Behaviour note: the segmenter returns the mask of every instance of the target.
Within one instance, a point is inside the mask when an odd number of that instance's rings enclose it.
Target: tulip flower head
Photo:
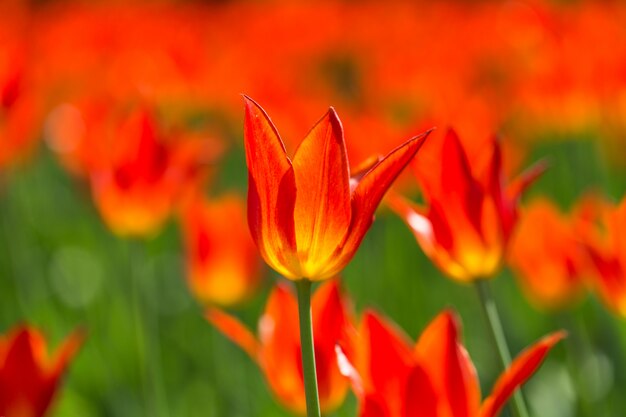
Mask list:
[[[138,109],[120,120],[111,128],[115,133],[110,160],[99,164],[92,170],[90,178],[92,191],[95,202],[105,222],[117,235],[141,237],[155,234],[185,195],[195,188],[203,177],[203,170],[213,156],[212,150],[206,152],[201,143],[176,137],[172,137],[161,129],[154,114],[146,109]]]
[[[40,417],[44,416],[52,401],[63,373],[82,343],[83,337],[82,333],[76,332],[68,337],[53,357],[48,357],[45,338],[36,330],[29,327],[19,327],[5,337],[0,336],[0,416],[7,417]]]
[[[616,205],[603,201],[597,200],[589,203],[594,205],[591,217],[586,219],[586,227],[581,227],[579,232],[591,259],[592,267],[592,276],[593,282],[602,299],[609,308],[622,317],[626,317],[626,196]]]
[[[31,81],[27,75],[26,66],[23,55],[24,45],[5,45],[2,38],[0,42],[0,139],[0,166],[4,167],[20,161],[33,147],[38,138],[38,131],[41,126],[42,112],[39,98],[33,90]],[[0,32],[0,38],[4,35]]]
[[[245,202],[237,195],[228,195],[215,200],[207,201],[200,199],[191,203],[183,212],[183,233],[186,244],[187,260],[187,281],[194,296],[204,303],[215,303],[221,305],[232,305],[243,301],[255,291],[262,277],[261,268],[261,260],[247,228],[245,212]]]
[[[259,335],[258,339],[236,319],[217,309],[209,309],[206,316],[212,324],[250,355],[258,364],[265,376],[270,388],[280,403],[290,410],[301,415],[305,414],[306,404],[300,347],[297,299],[285,285],[278,285],[272,292],[269,298],[263,315],[259,323]],[[350,382],[340,373],[335,357],[335,345],[344,340],[350,321],[346,305],[340,293],[337,282],[333,280],[324,284],[315,293],[312,300],[312,306],[315,353],[321,410],[329,413],[343,402]]]
[[[402,218],[413,232],[418,242],[424,251],[442,271],[455,280],[465,282],[492,277],[501,266],[507,244],[518,217],[517,206],[522,191],[544,170],[539,164],[521,175],[519,179],[508,185],[504,182],[499,142],[494,140],[486,158],[471,162],[459,138],[453,130],[449,130],[442,142],[439,171],[430,166],[416,166],[416,173],[428,204],[427,209],[408,202],[396,196],[390,200],[392,207]]]
[[[336,275],[352,258],[373,220],[374,212],[388,188],[420,148],[429,132],[416,137],[397,148],[375,165],[358,180],[351,178],[341,122],[332,107],[311,130],[297,149],[292,160],[288,157],[283,143],[275,127],[263,109],[246,96],[244,131],[247,163],[249,172],[248,207],[248,220],[252,236],[266,262],[275,270],[290,279],[323,280]]]
[[[587,255],[574,230],[573,219],[561,213],[549,200],[541,199],[533,202],[524,208],[521,219],[510,245],[508,262],[515,271],[520,283],[530,298],[544,308],[560,308],[579,298],[584,286],[584,277],[588,269]]]
[[[512,394],[536,371],[551,348],[564,337],[564,332],[557,332],[545,337],[520,354],[511,365],[498,379],[491,394],[481,403],[480,387],[475,368],[461,340],[459,323],[454,313],[446,311],[437,316],[423,332],[416,345],[412,347],[406,337],[390,323],[371,311],[365,314],[353,351],[338,349],[338,359],[343,373],[349,376],[360,404],[360,417],[496,417]]]

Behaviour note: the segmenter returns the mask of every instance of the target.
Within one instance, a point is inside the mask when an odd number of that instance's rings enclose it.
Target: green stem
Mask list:
[[[131,290],[131,304],[140,380],[142,391],[144,411],[144,415],[160,417],[169,415],[161,366],[161,357],[159,341],[159,324],[156,309],[148,310],[148,304],[144,292],[143,284],[147,260],[144,241],[130,241],[129,242],[129,251]]]
[[[503,371],[507,369],[511,363],[511,356],[507,344],[500,318],[496,305],[487,280],[483,279],[475,280],[475,284],[483,311],[491,336],[493,342],[499,357],[501,366]],[[513,414],[517,417],[528,417],[529,415],[526,405],[523,398],[521,390],[517,390],[513,395],[512,400],[512,406]]]
[[[301,350],[305,392],[306,396],[307,414],[308,417],[321,417],[318,390],[314,349],[314,344],[311,311],[311,290],[312,282],[306,279],[302,279],[296,282],[298,297],[298,303],[300,330]]]

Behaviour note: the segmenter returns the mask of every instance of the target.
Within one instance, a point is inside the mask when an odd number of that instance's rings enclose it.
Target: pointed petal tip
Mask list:
[[[456,328],[458,328],[460,324],[460,319],[458,313],[451,307],[447,307],[439,313],[439,316],[445,319],[445,320]]]
[[[370,308],[365,309],[362,315],[362,319],[363,323],[369,326],[373,323],[379,323],[382,321],[381,317],[378,312],[374,309],[370,307]]]
[[[541,342],[549,346],[553,346],[560,341],[568,337],[568,332],[565,330],[558,330],[548,335],[543,337],[541,340]]]
[[[241,94],[242,98],[243,98],[246,109],[254,108],[254,107],[265,113],[264,109],[260,106],[261,105],[249,96],[245,94]]]
[[[329,117],[330,121],[333,125],[334,128],[339,130],[339,131],[343,136],[343,125],[339,117],[339,116],[334,107],[330,106],[327,115]]]
[[[407,142],[412,142],[421,141],[420,146],[430,135],[432,133],[436,130],[437,130],[437,127],[431,127],[425,131],[410,138]]]

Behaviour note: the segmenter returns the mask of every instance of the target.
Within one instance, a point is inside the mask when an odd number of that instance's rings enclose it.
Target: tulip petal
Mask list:
[[[428,256],[432,256],[436,246],[435,236],[432,222],[428,217],[423,214],[424,209],[396,194],[392,193],[387,199],[390,208],[400,216],[413,232],[417,240],[424,251]]]
[[[498,415],[502,408],[517,388],[521,386],[539,367],[547,354],[554,345],[566,336],[565,331],[560,331],[547,336],[543,338],[520,354],[513,362],[509,368],[500,376],[490,396],[482,403],[480,417],[494,417]]]
[[[318,382],[319,397],[323,408],[327,410],[334,409],[340,405],[347,393],[349,382],[339,369],[336,349],[337,345],[350,346],[344,330],[350,325],[340,292],[338,280],[331,280],[318,288],[312,299],[313,334],[315,335],[315,353]]]
[[[359,417],[390,417],[392,416],[386,407],[384,399],[379,395],[374,393],[366,396],[362,402],[359,413]]]
[[[301,359],[297,302],[296,298],[286,285],[277,285],[270,294],[263,315],[259,324],[259,335],[261,344],[260,359],[260,365],[273,392],[282,404],[298,414],[303,414],[306,409],[306,404]]]
[[[254,361],[258,361],[259,344],[252,332],[243,325],[239,320],[217,308],[208,308],[205,312],[205,318],[223,334],[248,354]]]
[[[270,119],[263,109],[250,98],[245,97],[245,109],[244,136],[249,177],[248,206],[248,218],[251,234],[266,262],[284,276],[291,278],[300,278],[293,216],[296,198],[296,186],[295,175],[290,161],[286,154],[284,145]]]
[[[68,364],[75,356],[82,345],[86,337],[86,332],[81,329],[75,331],[69,336],[66,339],[57,351],[55,360],[52,369],[52,376],[57,379],[66,368]]]
[[[340,248],[337,259],[327,274],[332,276],[345,266],[353,256],[374,219],[374,213],[384,195],[401,172],[409,163],[423,144],[432,130],[430,130],[413,138],[396,148],[365,174],[357,186],[352,197],[352,215],[350,229],[345,241]]]
[[[349,167],[341,123],[335,111],[331,108],[328,112],[312,129],[297,149],[293,161],[297,192],[294,215],[297,245],[303,275],[312,278],[316,277],[320,268],[325,267],[328,259],[344,239],[350,224],[351,211]]]
[[[545,160],[540,160],[525,170],[512,181],[507,187],[507,194],[512,201],[517,201],[523,192],[541,177],[549,168],[549,163]]]
[[[480,405],[480,390],[475,369],[466,351],[460,341],[460,326],[454,312],[446,311],[437,316],[423,332],[415,348],[416,353],[425,370],[431,378],[436,390],[441,396],[442,407],[449,410],[449,414],[458,417],[475,417]]]
[[[438,417],[438,397],[430,378],[423,368],[418,364],[411,372],[408,378],[404,404],[405,408],[403,415],[405,417]]]
[[[364,342],[369,351],[365,353],[361,359],[363,363],[356,365],[365,370],[360,372],[364,380],[365,390],[377,393],[385,399],[385,403],[391,415],[399,415],[402,409],[405,398],[402,388],[405,384],[410,373],[415,365],[415,360],[408,340],[401,331],[371,311],[364,314],[362,335],[365,339]]]
[[[466,218],[479,234],[481,230],[481,224],[482,196],[483,192],[480,186],[474,178],[467,156],[459,137],[453,129],[449,129],[444,140],[442,154],[442,165],[440,188],[432,197],[449,208],[448,210],[458,207],[463,212],[458,214],[459,218]],[[453,221],[455,216],[448,215]]]

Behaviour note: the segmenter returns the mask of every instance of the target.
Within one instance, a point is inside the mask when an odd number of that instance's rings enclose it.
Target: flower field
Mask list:
[[[0,417],[287,417],[622,417],[626,412],[626,85],[626,6],[621,2],[534,0],[483,1],[201,0],[7,0],[0,3]]]

